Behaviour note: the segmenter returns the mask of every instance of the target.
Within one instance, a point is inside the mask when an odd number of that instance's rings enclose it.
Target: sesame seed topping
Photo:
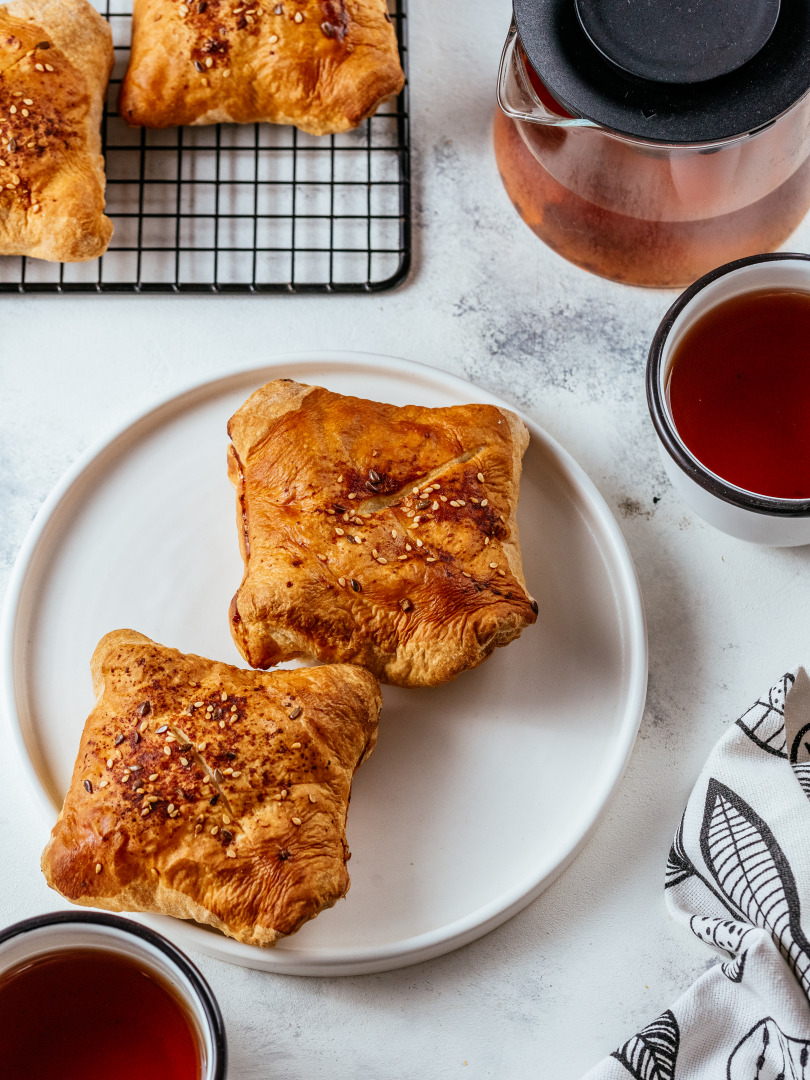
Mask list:
[[[164,724],[156,729],[156,734],[165,734],[168,730],[168,724]]]
[[[202,831],[202,825],[198,824],[195,827],[194,832],[194,836],[199,835]]]
[[[144,817],[149,815],[151,807],[145,807],[145,808],[141,810],[141,816]]]
[[[498,573],[501,576],[506,576],[505,571],[499,568]]]
[[[159,774],[155,773],[149,775],[149,780],[152,781],[156,781],[158,778]]]
[[[101,863],[96,863],[95,866],[95,873],[97,874],[101,873],[102,867]]]
[[[351,588],[356,592],[361,592],[361,584],[355,578],[350,579]]]
[[[54,67],[49,64],[45,64],[45,68],[47,72],[52,72],[54,71]]]
[[[378,557],[376,561],[380,564],[384,565],[387,564],[388,560],[384,557]]]
[[[37,71],[44,72],[45,69],[43,65],[39,63],[37,63],[36,65],[35,63],[35,68]]]
[[[398,561],[404,561],[408,558],[407,554],[404,554],[397,557]]]
[[[165,755],[170,756],[171,754],[171,750],[170,746],[163,746],[163,751]]]
[[[346,586],[346,579],[342,576],[338,578],[338,583],[342,589]]]
[[[421,548],[423,547],[423,543],[420,539],[416,539],[415,543],[417,548]]]
[[[98,787],[101,788],[105,788],[109,785],[107,780],[103,780],[99,783]]]
[[[325,563],[327,559],[325,555],[318,553],[317,558],[321,561]]]
[[[406,551],[409,552],[413,550],[411,545],[410,544],[406,544]]]
[[[457,507],[461,504],[456,500],[451,500],[449,504],[449,505],[453,507]]]
[[[215,825],[210,829],[211,835],[216,835],[219,830],[219,827]]]
[[[436,557],[435,557],[430,556],[426,558],[426,562],[431,563],[433,563],[437,561]]]
[[[446,496],[442,495],[439,496],[441,502],[442,501],[446,503],[448,501]]]
[[[497,569],[497,563],[495,562],[491,562],[489,565],[489,567],[493,569]]]
[[[345,535],[345,533],[343,529],[337,527],[336,526],[335,531],[337,535],[341,536]]]
[[[183,766],[188,766],[189,762],[187,758],[183,756],[183,757],[180,758],[180,761]]]
[[[350,493],[348,496],[349,501],[350,500],[352,500],[356,499],[356,493]]]
[[[145,732],[148,726],[148,725],[147,721],[143,720],[139,726],[139,730],[142,734],[143,733]]]
[[[300,12],[296,12],[294,19],[295,22],[301,24],[299,23],[303,22],[304,17],[302,13]]]
[[[89,779],[85,779],[83,783],[85,788],[87,792],[92,794],[93,790],[93,786],[91,781]]]
[[[219,723],[220,728],[225,728],[226,725],[225,720],[220,720]]]
[[[271,45],[276,43],[279,39],[279,36],[276,34],[270,35],[269,42]],[[339,478],[338,482],[341,482],[339,481],[343,478]]]
[[[291,748],[294,749],[298,749],[300,748],[302,744],[298,741],[291,743]]]
[[[205,63],[206,68],[211,68],[213,65],[213,58],[209,56],[209,57],[206,58]]]
[[[478,481],[482,483],[484,482],[485,478],[484,479],[484,475],[482,472],[478,472],[477,477]]]
[[[230,711],[233,715],[233,713],[237,713],[238,709],[237,704],[236,706],[235,704],[231,706]]]
[[[226,852],[226,856],[230,858],[236,858],[236,854],[235,850],[229,848]]]
[[[296,707],[290,712],[289,717],[291,720],[295,720],[300,716],[303,711],[301,707]]]
[[[462,576],[466,577],[467,578],[471,578],[472,575],[470,573],[466,572],[462,572]]]
[[[315,804],[316,800],[315,796],[311,793],[309,795],[309,802]]]
[[[432,504],[431,503],[431,508],[434,512],[435,511],[439,508],[439,502],[434,500]]]
[[[302,819],[296,816],[297,817],[292,817],[291,821],[294,825],[299,826],[302,824]]]
[[[167,812],[168,814],[172,814],[175,809],[175,805],[172,803],[170,803],[167,808]]]
[[[485,507],[488,506],[488,499],[483,499],[481,502],[481,507]]]
[[[223,770],[224,775],[230,775],[234,772],[232,767],[228,767]]]
[[[487,536],[485,536],[484,540],[484,544],[487,545],[489,544],[489,537]]]
[[[112,758],[108,758],[106,762],[107,768],[112,768],[113,766],[113,760]]]
[[[150,713],[151,709],[150,703],[147,701],[143,701],[138,707],[137,711],[141,717],[148,715]]]
[[[237,778],[241,776],[241,771],[234,770],[232,774],[233,778]]]
[[[217,783],[221,783],[223,779],[223,775],[221,771],[217,768],[214,772],[214,779]]]

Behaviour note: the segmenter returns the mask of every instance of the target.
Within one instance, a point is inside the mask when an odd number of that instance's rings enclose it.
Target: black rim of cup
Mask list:
[[[713,270],[701,277],[683,292],[672,305],[660,323],[652,342],[647,361],[646,384],[648,406],[654,426],[663,446],[682,471],[707,492],[728,503],[751,512],[779,517],[803,517],[810,514],[810,499],[789,500],[766,496],[747,491],[723,480],[700,463],[686,448],[677,432],[664,399],[661,376],[661,367],[669,335],[678,316],[702,290],[715,281],[744,267],[768,262],[795,261],[810,262],[810,254],[778,252],[751,256],[732,261]],[[758,285],[756,289],[767,288],[767,285]]]
[[[0,944],[18,936],[50,926],[61,924],[86,924],[107,926],[143,940],[157,949],[188,979],[198,999],[209,1026],[214,1057],[213,1080],[225,1080],[227,1065],[227,1046],[223,1019],[217,1002],[205,979],[184,953],[159,934],[137,923],[106,913],[63,911],[36,916],[16,923],[0,932]]]

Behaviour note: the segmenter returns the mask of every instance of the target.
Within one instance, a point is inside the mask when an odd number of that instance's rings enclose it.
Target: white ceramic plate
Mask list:
[[[631,753],[644,705],[647,665],[645,624],[636,577],[621,533],[600,494],[572,459],[531,421],[532,439],[524,461],[519,517],[527,584],[541,606],[537,624],[478,668],[439,688],[412,690],[385,687],[378,749],[356,775],[347,831],[352,851],[350,896],[271,950],[245,946],[206,928],[161,917],[147,919],[175,941],[229,961],[278,972],[321,975],[371,973],[423,961],[467,943],[505,921],[540,893],[572,859],[601,815]],[[132,627],[169,646],[242,665],[228,632],[227,605],[241,578],[232,490],[225,473],[226,421],[252,390],[272,378],[287,377],[378,400],[440,406],[476,401],[504,404],[486,392],[449,374],[395,358],[349,353],[277,356],[270,366],[202,384],[159,405],[83,456],[46,501],[23,547],[10,584],[4,624],[4,661],[9,713],[23,759],[52,822],[68,785],[83,724],[93,702],[88,661],[99,638],[110,629]]]

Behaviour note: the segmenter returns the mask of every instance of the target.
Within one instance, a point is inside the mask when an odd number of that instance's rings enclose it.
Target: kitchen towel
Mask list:
[[[666,866],[665,897],[671,914],[724,958],[696,981],[674,1005],[587,1073],[587,1080],[803,1080],[810,1080],[810,761],[810,678],[803,668],[785,675],[728,730],[713,750],[693,790],[674,840]]]

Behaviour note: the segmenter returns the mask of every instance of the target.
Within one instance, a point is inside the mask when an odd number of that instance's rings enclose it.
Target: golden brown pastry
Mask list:
[[[439,684],[478,664],[536,620],[537,605],[525,590],[516,521],[521,460],[529,439],[525,424],[509,410],[475,404],[438,409],[381,404],[279,379],[257,390],[230,420],[229,474],[238,491],[237,514],[245,570],[230,610],[232,636],[249,664],[261,669],[297,657],[362,664],[384,682],[408,686]]]
[[[41,861],[48,884],[74,903],[115,911],[150,911],[208,924],[247,944],[273,945],[348,892],[347,849],[344,829],[353,773],[375,745],[380,698],[377,682],[363,669],[346,665],[259,674],[166,648],[133,631],[121,630],[105,635],[93,654],[92,673],[97,702],[85,726],[68,794]]]
[[[100,134],[104,97],[114,59],[110,26],[86,0],[15,0],[0,7],[0,255],[28,255],[52,261],[74,262],[96,258],[105,252],[112,234],[112,223],[104,214],[105,177]]]
[[[157,128],[194,124],[268,122],[294,125],[314,135],[347,131],[375,112],[382,99],[399,92],[404,82],[394,29],[384,0],[263,0],[253,3],[231,0],[134,0],[131,60],[119,98],[119,113],[132,125]]]

